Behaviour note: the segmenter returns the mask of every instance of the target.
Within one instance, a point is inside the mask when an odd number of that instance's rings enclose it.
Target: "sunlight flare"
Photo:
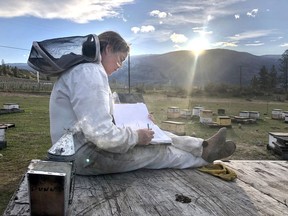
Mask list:
[[[194,54],[198,56],[198,55],[202,54],[205,50],[209,48],[209,42],[206,38],[202,37],[200,37],[198,38],[192,39],[189,44],[188,47],[188,49],[193,51]]]

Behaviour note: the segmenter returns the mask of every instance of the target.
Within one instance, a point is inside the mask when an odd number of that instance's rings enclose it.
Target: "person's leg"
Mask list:
[[[154,169],[171,168],[177,168],[182,169],[192,167],[197,167],[202,166],[208,163],[200,157],[194,157],[191,153],[178,149],[171,145],[159,145],[137,146],[130,150],[124,154],[118,154],[102,151],[96,148],[95,144],[88,143],[78,150],[76,154],[75,164],[76,168],[76,173],[83,175],[97,175],[101,174],[114,173],[125,172],[135,170],[142,168]]]
[[[235,152],[236,148],[236,144],[232,141],[226,141],[226,137],[227,129],[225,128],[221,128],[217,133],[208,139],[203,141],[202,145],[203,147],[202,158],[206,161],[210,163],[211,163],[215,160],[217,160],[225,158],[231,155]]]
[[[177,148],[172,145],[168,146],[167,145],[167,150],[165,154],[160,157],[156,157],[151,163],[147,164],[144,168],[152,169],[173,168],[180,169],[191,168],[195,168],[203,166],[208,164],[208,162],[206,161],[200,156],[197,157],[190,153]]]
[[[177,168],[182,169],[192,167],[199,167],[211,163],[215,160],[225,158],[234,153],[236,147],[234,142],[230,141],[226,141],[226,128],[222,128],[212,137],[206,140],[187,136],[183,137],[174,135],[172,136],[173,144],[171,145],[161,145],[135,146],[134,148],[123,154],[111,153],[98,149],[93,143],[88,143],[81,147],[76,153],[75,166],[76,164],[76,173],[84,175],[94,175],[110,173],[126,172],[142,168],[158,169],[165,168]]]
[[[236,146],[234,142],[230,141],[226,141],[226,136],[227,130],[225,127],[221,128],[220,128],[218,132],[211,137],[206,140],[200,139],[202,138],[198,138],[187,136],[178,136],[171,133],[170,132],[166,132],[172,139],[172,145],[181,150],[186,151],[192,154],[197,157],[201,157],[206,161],[210,163],[212,163],[214,160],[221,159],[225,158],[233,154],[236,148]]]
[[[204,140],[205,139],[188,136],[179,136],[169,132],[165,131],[165,132],[172,140],[172,144],[174,147],[182,150],[188,152],[197,157],[201,157],[203,149],[202,144]]]

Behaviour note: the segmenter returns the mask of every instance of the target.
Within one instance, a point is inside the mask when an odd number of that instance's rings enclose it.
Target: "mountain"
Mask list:
[[[209,83],[226,84],[238,85],[240,82],[240,73],[242,86],[249,85],[254,75],[258,75],[260,69],[264,66],[270,71],[273,65],[278,69],[281,55],[268,55],[258,56],[245,52],[239,52],[226,49],[210,49],[212,50],[207,50],[201,55],[197,57],[190,51],[186,50],[171,52],[163,54],[158,54],[131,56],[130,61],[130,80],[131,86],[142,84],[153,85],[151,84],[171,85],[180,87],[195,86],[203,86]],[[108,78],[111,80],[128,85],[128,66],[127,61],[122,65],[124,66]],[[22,69],[26,69],[33,71],[27,64],[23,63],[9,65],[14,66]]]
[[[210,49],[200,56],[195,57],[191,51],[178,51],[157,55],[131,56],[130,71],[130,81],[132,86],[139,83],[152,84],[171,84],[175,86],[183,87],[190,86],[191,82],[195,86],[202,86],[209,83],[238,84],[240,83],[240,73],[242,85],[248,85],[254,75],[258,75],[261,67],[265,66],[269,71],[274,64],[278,69],[280,55],[269,55],[257,56],[244,52],[240,52],[224,49]],[[127,83],[128,77],[128,66],[126,63],[122,68],[111,76],[110,79],[114,79],[123,82]]]
[[[27,63],[9,63],[7,64],[13,67],[16,67],[20,69],[23,69],[28,70],[34,72],[35,70],[30,67]]]

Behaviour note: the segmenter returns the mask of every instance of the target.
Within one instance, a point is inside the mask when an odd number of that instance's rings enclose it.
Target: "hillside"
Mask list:
[[[224,49],[212,49],[207,51],[196,59],[191,51],[178,51],[162,54],[131,56],[130,71],[131,86],[138,84],[156,84],[177,86],[182,87],[191,86],[191,82],[195,86],[203,86],[209,83],[217,83],[237,85],[240,83],[240,70],[242,74],[242,86],[249,85],[253,76],[258,74],[262,66],[266,66],[269,71],[274,64],[278,70],[279,58],[282,56],[272,55],[257,56],[244,52],[240,52]],[[110,79],[118,83],[128,84],[128,65],[127,59],[122,68],[111,76]],[[10,64],[27,70],[28,65],[23,63],[21,64]]]
[[[240,80],[240,70],[242,73],[242,85],[248,85],[253,76],[258,74],[262,66],[266,66],[269,71],[274,64],[278,69],[278,60],[281,56],[257,56],[243,52],[239,52],[223,49],[213,49],[211,50],[207,50],[204,54],[197,58],[189,51],[179,51],[158,55],[132,56],[130,69],[131,77],[131,85],[139,83],[169,84],[169,81],[172,85],[184,87],[191,84],[201,86],[211,82],[216,83],[239,84]],[[127,82],[128,72],[127,74],[128,68],[126,63],[122,68],[111,76],[111,79],[115,79],[123,82]]]

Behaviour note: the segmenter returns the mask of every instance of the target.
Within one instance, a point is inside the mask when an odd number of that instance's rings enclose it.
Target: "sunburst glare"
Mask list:
[[[209,48],[209,42],[206,38],[202,37],[197,38],[193,39],[189,42],[188,49],[193,51],[193,53],[197,56],[201,54],[207,49]]]
[[[192,65],[191,66],[191,73],[189,74],[188,81],[189,85],[188,83],[188,94],[191,94],[193,86],[194,79],[197,67],[198,59],[198,55],[196,54],[194,54],[192,58],[194,59],[192,60],[194,60]]]

